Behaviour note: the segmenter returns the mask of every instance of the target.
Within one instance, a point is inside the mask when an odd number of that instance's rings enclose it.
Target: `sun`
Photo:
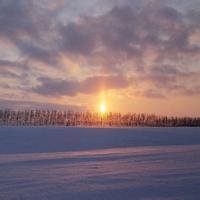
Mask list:
[[[100,111],[103,115],[106,111],[106,105],[103,101],[100,105]]]

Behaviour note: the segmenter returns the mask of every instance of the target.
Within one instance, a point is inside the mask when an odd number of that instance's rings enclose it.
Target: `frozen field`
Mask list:
[[[170,200],[200,200],[200,128],[146,128],[124,129],[51,128],[16,128],[0,128],[0,200]]]

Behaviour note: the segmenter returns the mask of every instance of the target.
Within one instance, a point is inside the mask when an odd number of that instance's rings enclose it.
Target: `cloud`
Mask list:
[[[117,66],[119,61],[124,62],[128,59],[133,58],[139,62],[145,59],[144,54],[147,48],[151,48],[160,60],[166,57],[171,59],[179,57],[181,53],[184,55],[197,53],[199,56],[200,51],[198,47],[191,46],[188,41],[190,34],[195,30],[192,24],[196,19],[198,15],[193,13],[188,16],[172,7],[156,3],[144,5],[139,11],[129,6],[114,6],[109,12],[96,16],[83,16],[77,20],[64,25],[57,17],[59,9],[53,12],[46,9],[39,4],[32,1],[19,0],[19,4],[12,0],[7,1],[2,1],[0,5],[1,17],[1,33],[8,37],[12,41],[17,45],[22,54],[31,58],[50,65],[60,65],[59,55],[63,54],[67,56],[82,56],[88,63],[92,63],[96,65],[100,65],[108,63],[105,67],[109,67],[110,64]],[[104,62],[101,63],[100,57],[104,57]]]
[[[181,67],[174,65],[176,66],[170,65],[160,65],[156,66],[156,65],[150,67],[149,71],[138,77],[135,77],[135,81],[140,83],[144,80],[144,84],[150,85],[149,89],[142,91],[144,92],[139,92],[136,94],[148,97],[160,97],[160,98],[174,96],[174,95],[193,96],[197,95],[196,96],[200,95],[199,91],[200,85],[200,72],[190,72],[187,68],[183,70]]]
[[[85,107],[83,106],[71,105],[67,104],[67,105],[62,104],[48,103],[41,102],[25,101],[16,101],[5,99],[0,99],[0,109],[12,109],[16,110],[27,109],[42,109],[59,110],[70,110],[81,111],[85,110]]]
[[[143,92],[136,94],[147,98],[154,99],[167,99],[165,95],[163,95],[161,91],[154,90],[152,89],[147,89],[149,90],[144,90]]]
[[[11,71],[5,69],[1,69],[0,67],[0,77],[4,77],[5,78],[6,77],[16,79],[14,78],[19,78],[21,77],[17,74]]]
[[[102,90],[117,89],[122,89],[128,87],[130,83],[128,80],[121,76],[95,76],[86,79],[82,81],[71,81],[55,79],[52,79],[44,77],[39,78],[38,80],[41,84],[36,87],[31,89],[33,92],[44,95],[53,96],[74,96],[78,94],[79,93],[86,94],[90,94],[102,91]]]
[[[0,17],[1,15],[0,22],[0,33],[4,35],[10,37],[8,38],[13,39],[12,36],[15,36],[13,35],[18,34],[18,30],[22,30],[29,33],[30,34],[35,31],[31,20],[28,20],[31,18],[28,18],[28,12],[31,8],[31,1],[25,1],[21,0],[17,1],[11,0],[2,0],[0,3]]]
[[[200,81],[195,74],[199,74],[199,68],[200,44],[191,41],[194,37],[197,38],[200,31],[199,21],[200,17],[198,7],[191,10],[183,10],[161,1],[151,1],[151,4],[144,1],[134,1],[130,0],[106,3],[104,0],[104,5],[102,10],[96,10],[101,1],[97,1],[91,5],[89,1],[83,4],[80,0],[73,3],[69,1],[60,1],[52,5],[52,1],[22,0],[17,1],[13,0],[2,0],[0,3],[0,35],[8,40],[17,48],[20,53],[14,59],[4,58],[0,58],[1,75],[13,78],[22,78],[9,69],[13,67],[29,73],[29,77],[35,81],[39,76],[39,86],[33,86],[30,92],[51,96],[75,96],[80,93],[85,94],[90,94],[102,89],[118,89],[131,87],[130,79],[136,81],[141,91],[137,94],[142,94],[147,97],[158,97],[167,96],[174,92],[184,95],[199,94]],[[78,65],[85,73],[83,77],[91,77],[79,82],[80,78],[80,73],[72,78],[67,73],[65,78],[56,76],[53,80],[48,73],[52,67],[56,71],[60,73],[61,67],[70,69],[70,65],[65,65],[63,57]],[[77,6],[77,10],[69,15],[67,11]],[[31,62],[31,70],[27,72],[28,67],[25,62]],[[96,8],[94,13],[89,13],[90,8]],[[39,64],[40,71],[35,72],[34,70]],[[84,6],[84,11],[81,11],[81,6]],[[109,4],[108,9],[104,8]],[[8,47],[7,51],[12,51]],[[191,67],[186,63],[191,63]],[[142,85],[146,85],[144,90]],[[92,72],[96,74],[91,76]],[[121,76],[115,74],[122,74]]]
[[[69,96],[73,96],[77,94],[77,91],[81,90],[78,88],[80,87],[78,83],[74,81],[68,81],[56,79],[52,79],[44,77],[40,77],[38,80],[41,84],[38,86],[32,89],[33,92],[44,95],[49,95],[49,96],[53,95],[60,96],[68,95]]]
[[[37,1],[29,0],[30,1],[22,0],[17,1],[13,0],[2,0],[0,3],[0,35],[7,39],[17,47],[20,52],[22,57],[29,59],[34,59],[38,61],[46,63],[50,65],[57,63],[53,59],[56,55],[53,46],[55,47],[55,45],[49,46],[51,42],[53,36],[52,36],[54,29],[54,19],[52,13],[47,11],[47,9],[40,7]]]
[[[10,68],[8,67],[12,68],[25,69],[28,67],[25,63],[21,62],[6,60],[1,60],[0,58],[0,68]]]
[[[160,5],[148,8],[150,7],[147,6],[138,11],[136,11],[130,7],[126,6],[120,7],[115,7],[105,14],[95,17],[83,17],[77,22],[73,22],[60,29],[62,44],[59,50],[67,56],[74,54],[75,60],[81,56],[84,58],[87,63],[104,68],[110,68],[114,70],[118,70],[120,66],[128,61],[132,61],[134,63],[133,67],[140,65],[144,67],[149,52],[154,53],[155,57],[151,62],[165,62],[168,60],[175,63],[177,59],[191,59],[191,56],[199,56],[200,52],[200,47],[190,44],[189,39],[196,28],[192,23],[191,19],[184,14],[169,6]]]

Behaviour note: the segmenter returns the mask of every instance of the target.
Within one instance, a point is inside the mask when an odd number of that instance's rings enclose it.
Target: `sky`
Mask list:
[[[119,112],[153,113],[161,115],[192,116],[200,116],[200,4],[200,0],[147,0],[46,0],[0,0],[0,108],[13,108],[17,109],[32,108],[84,110],[97,111],[102,100],[105,102],[108,111]]]

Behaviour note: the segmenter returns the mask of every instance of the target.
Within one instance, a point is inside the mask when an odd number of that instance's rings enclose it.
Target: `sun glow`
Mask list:
[[[101,103],[100,107],[100,111],[103,115],[106,111],[106,106],[104,102],[102,103]]]

